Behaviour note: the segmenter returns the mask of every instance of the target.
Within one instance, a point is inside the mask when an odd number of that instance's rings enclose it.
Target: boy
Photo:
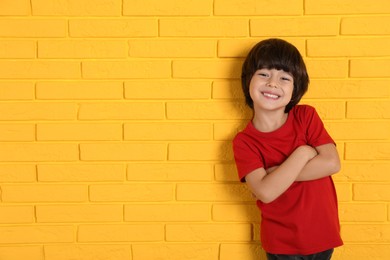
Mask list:
[[[325,129],[322,122],[314,108],[307,105],[297,105],[308,88],[309,79],[303,59],[298,50],[292,44],[280,39],[269,39],[260,42],[252,48],[242,67],[242,86],[247,105],[253,109],[253,118],[242,132],[238,133],[233,142],[234,154],[240,180],[246,183],[257,199],[257,205],[261,212],[261,236],[262,246],[266,252],[268,259],[330,259],[334,248],[343,244],[339,234],[339,223],[336,193],[331,175],[339,171],[340,163],[334,142]]]

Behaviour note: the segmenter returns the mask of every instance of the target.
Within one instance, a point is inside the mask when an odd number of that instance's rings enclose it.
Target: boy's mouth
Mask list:
[[[268,97],[266,98],[277,99],[281,96],[278,96],[278,95],[266,92],[262,92],[263,96]]]

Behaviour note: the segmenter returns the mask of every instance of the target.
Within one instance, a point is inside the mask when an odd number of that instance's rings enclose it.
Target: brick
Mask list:
[[[373,204],[361,203],[341,203],[339,206],[339,214],[341,222],[382,222],[387,220],[387,208],[386,204],[372,203]]]
[[[358,224],[360,225],[352,224],[343,224],[341,230],[341,235],[344,241],[348,243],[352,242],[355,243],[390,243],[390,226],[381,224]],[[355,235],[359,233],[361,235]]]
[[[35,125],[33,124],[0,124],[0,141],[31,141],[35,140]]]
[[[133,81],[129,81],[125,82],[125,97],[128,99],[160,99],[164,100],[169,99],[209,99],[211,91],[211,83],[207,81],[192,81],[179,80],[175,81],[167,80],[144,80],[140,81],[137,80]]]
[[[15,244],[38,243],[69,243],[74,242],[74,226],[57,225],[59,226],[50,225],[52,226],[37,225],[32,226],[0,226],[0,234],[8,234],[5,236],[0,236],[0,243],[9,244]]]
[[[54,1],[46,0],[32,0],[32,9],[33,15],[64,16],[117,16],[121,15],[121,0],[58,0]]]
[[[33,38],[46,37],[44,38],[66,37],[68,30],[67,19],[2,19],[0,22],[0,37],[14,37]],[[21,1],[14,1],[13,5],[17,3]],[[11,0],[7,0],[8,3]]]
[[[111,102],[102,102],[98,103],[84,103],[80,104],[79,113],[79,119],[84,120],[141,120],[160,119],[164,119],[165,115],[165,110],[164,103],[160,102],[128,102],[124,103],[118,102],[117,103]]]
[[[206,221],[210,220],[210,214],[211,210],[209,204],[157,204],[137,205],[134,204],[130,205],[125,205],[125,221],[138,222],[136,221],[145,222],[179,222],[184,221],[193,222]]]
[[[36,45],[35,41],[30,41],[10,40],[2,40],[0,43],[0,58],[12,59],[15,58],[35,58],[36,56]]]
[[[0,181],[1,183],[12,182],[35,182],[36,180],[36,169],[35,165],[29,164],[0,164]]]
[[[229,224],[166,224],[166,241],[173,241],[177,242],[181,241],[190,242],[202,242],[225,241],[250,241],[252,236],[251,231],[251,225],[245,224],[237,224],[233,225]]]
[[[386,78],[390,77],[390,73],[386,68],[386,66],[390,66],[390,59],[366,59],[362,60],[351,60],[350,63],[350,77],[367,78]],[[373,69],[371,68],[375,68],[375,70]]]
[[[360,244],[346,244],[342,247],[340,247],[335,250],[334,257],[336,259],[348,259],[363,260],[371,258],[374,259],[386,259],[390,254],[390,249],[388,245],[384,244],[364,244],[364,247]]]
[[[204,16],[212,15],[213,11],[212,9],[213,7],[212,1],[208,0],[200,0],[196,1],[190,0],[183,0],[179,1],[175,0],[170,1],[148,0],[125,0],[123,3],[123,14],[131,16],[192,16],[206,15]]]
[[[105,58],[127,58],[128,45],[126,41],[118,40],[87,40],[46,40],[38,41],[38,58],[72,58],[76,59],[80,58],[84,59]]]
[[[233,222],[259,222],[261,218],[260,216],[260,212],[256,205],[252,204],[250,205],[242,204],[232,204],[228,205],[222,204],[213,205],[212,214],[214,221]]]
[[[348,101],[347,104],[347,118],[356,119],[386,119],[390,118],[390,105],[388,101],[380,100],[371,101]]]
[[[83,99],[90,100],[88,99],[98,100],[123,99],[123,82],[117,82],[101,81],[97,82],[91,81],[77,81],[75,82],[38,82],[36,85],[36,93],[37,99],[51,100],[54,99],[68,100]]]
[[[34,83],[30,82],[20,81],[21,82],[16,82],[0,81],[0,100],[30,100],[34,99],[35,95]]]
[[[129,41],[130,50],[129,51],[129,57],[151,57],[166,58],[173,57],[177,58],[186,57],[192,57],[196,58],[207,57],[214,57],[216,50],[216,41],[212,40],[194,39],[189,40],[185,39],[144,39],[135,39]]]
[[[128,164],[127,171],[127,180],[132,181],[198,181],[209,181],[213,180],[213,169],[212,164],[202,163],[189,163],[184,163],[134,163]]]
[[[226,123],[215,123],[214,126],[214,138],[215,140],[226,141],[231,141],[239,131],[244,129],[246,126],[248,122],[246,121],[240,121],[242,122]]]
[[[223,142],[215,142],[211,143],[206,141],[205,143],[173,143],[169,145],[168,159],[174,161],[184,161],[191,160],[198,161],[226,161],[233,160],[233,152],[231,147],[231,143]]]
[[[357,143],[350,142],[346,144],[345,160],[389,160],[390,158],[390,143],[386,142],[377,143],[375,142],[371,142]]]
[[[358,183],[353,185],[354,196],[354,200],[365,201],[388,201],[390,198],[390,185],[381,183],[377,184],[370,183],[364,184],[363,184]],[[386,211],[382,214],[386,215]]]
[[[271,18],[256,18],[250,20],[250,36],[273,36],[278,35],[279,37],[284,36],[333,36],[338,35],[339,31],[339,22],[338,18],[330,17],[305,17],[283,18],[278,17],[278,18],[273,17]]]
[[[358,17],[344,17],[341,21],[341,26],[340,33],[343,35],[389,35],[390,33],[390,29],[387,25],[390,21],[390,16],[362,16]],[[381,9],[381,14],[384,11],[383,6],[387,6],[387,8],[390,8],[387,3],[386,5],[378,5],[377,7]],[[384,1],[386,0],[381,0]]]
[[[302,0],[284,1],[280,1],[274,0],[267,2],[267,4],[254,0],[249,1],[243,0],[217,0],[214,4],[214,11],[215,15],[245,15],[256,16],[279,15],[302,15]]]
[[[30,0],[4,0],[0,2],[0,15],[3,16],[27,15],[31,14]]]
[[[254,244],[250,243],[240,244],[234,244],[228,243],[230,244],[221,244],[220,251],[220,259],[222,260],[245,259],[266,259],[266,255],[264,251],[259,243]]]
[[[390,124],[386,122],[382,122],[374,121],[370,122],[364,121],[346,121],[342,122],[328,122],[324,124],[329,133],[334,139],[339,140],[341,139],[346,140],[380,140],[387,139],[390,135]]]
[[[388,80],[374,80],[376,79],[366,80],[363,79],[355,80],[336,79],[332,80],[320,79],[316,79],[311,81],[308,92],[305,94],[305,98],[314,98],[323,99],[327,98],[338,99],[368,98],[386,98],[390,96],[390,91],[389,87],[390,81]],[[375,85],[375,91],[372,91],[372,85]]]
[[[305,14],[334,14],[332,15],[339,14],[381,14],[386,13],[390,11],[390,7],[386,0],[381,0],[377,2],[374,6],[371,1],[367,0],[359,0],[358,2],[353,0],[346,0],[342,1],[332,0],[331,1],[325,0],[308,0],[304,2],[305,4]]]
[[[188,183],[178,184],[177,185],[177,201],[197,201],[230,202],[234,202],[253,201],[252,195],[245,184],[236,183],[232,184],[210,184]]]
[[[1,206],[0,209],[0,223],[3,224],[14,224],[29,223],[33,223],[34,221],[34,207],[32,206]]]
[[[348,183],[337,183],[336,181],[335,185],[339,202],[350,202],[352,199],[352,184]]]
[[[384,163],[378,162],[371,162],[367,161],[365,162],[344,162],[341,171],[338,175],[343,175],[347,176],[347,180],[352,181],[373,182],[390,182],[390,176],[388,173],[390,170],[390,164],[385,162]]]
[[[248,20],[240,18],[190,18],[181,19],[177,18],[161,18],[160,21],[160,36],[163,37],[209,37],[243,37],[248,36]]]
[[[167,115],[168,119],[176,119],[199,120],[203,120],[208,119],[213,120],[218,119],[250,119],[252,112],[243,102],[167,102]]]
[[[84,140],[107,140],[111,141],[116,140],[122,140],[122,124],[110,123],[99,124],[97,123],[69,123],[47,124],[43,124],[37,123],[37,140],[42,141],[61,141]]]
[[[235,182],[239,181],[239,179],[237,169],[235,163],[222,163],[220,164],[216,164],[215,167],[215,177],[216,181],[224,181]]]
[[[139,122],[135,123],[124,123],[124,140],[146,140],[144,141],[152,140],[158,140],[162,141],[167,140],[210,140],[212,133],[212,126],[207,123],[193,123],[171,122],[165,122],[161,123],[155,122],[142,123]],[[0,133],[1,131],[1,124],[0,126]]]
[[[86,222],[119,222],[123,220],[123,205],[100,205],[93,204],[95,205],[36,205],[36,218],[38,223],[47,223]]]
[[[4,103],[0,104],[0,120],[59,120],[69,120],[76,119],[77,113],[77,105],[73,103],[55,103],[33,102],[20,102],[16,103]]]
[[[149,37],[158,36],[158,23],[157,19],[141,19],[123,19],[125,18],[117,19],[110,19],[73,19],[69,20],[69,33],[71,37],[82,37],[86,38],[99,37],[120,37],[124,38],[131,37]]]
[[[121,201],[148,202],[154,202],[171,201],[174,197],[174,189],[173,185],[169,184],[164,184],[150,183],[140,184],[135,183],[133,184],[120,184],[91,185],[90,190],[90,201],[111,202]]]
[[[218,259],[219,255],[219,248],[218,244],[213,244],[207,243],[203,244],[199,243],[189,243],[183,244],[169,243],[153,244],[132,244],[133,254],[133,260],[156,259],[163,259],[180,260],[184,259],[199,260],[214,259]]]
[[[159,161],[167,159],[167,151],[166,144],[160,143],[91,143],[89,144],[81,144],[80,147],[81,160],[92,161],[135,161],[139,160],[144,161],[151,161],[155,160]]]
[[[231,99],[244,100],[244,96],[241,85],[241,81],[237,80],[218,80],[213,82],[212,87],[212,98],[215,99]]]
[[[181,78],[204,79],[235,79],[240,78],[241,72],[242,62],[238,60],[177,60],[173,62],[172,69],[174,78]]]
[[[169,78],[171,75],[171,61],[161,60],[149,61],[86,61],[82,63],[83,71],[83,77],[89,79],[128,79],[147,78],[152,79],[165,78]]]
[[[300,103],[304,104],[308,104],[314,107],[322,120],[337,119],[345,119],[346,112],[345,111],[345,103],[341,101],[310,101],[310,102],[306,100]]]
[[[339,59],[315,59],[317,60],[311,59],[304,60],[305,61],[310,78],[322,78],[329,79],[346,78],[348,75],[349,66],[347,60]]]
[[[51,143],[2,143],[0,147],[0,154],[2,155],[0,161],[19,162],[46,161],[74,161],[79,159],[79,153],[77,144]]]
[[[34,260],[42,260],[44,259],[44,255],[42,246],[34,246],[25,245],[21,246],[1,246],[0,255],[0,259],[15,260],[25,259]]]
[[[26,185],[2,185],[2,192],[3,202],[83,202],[87,200],[88,196],[87,187],[84,185],[71,185],[67,184],[61,185],[54,184],[56,185],[39,184],[30,185],[24,184]]]
[[[122,224],[120,225],[80,225],[78,232],[78,241],[81,242],[143,242],[151,242],[160,241],[164,240],[164,226],[157,224],[148,224],[126,225]]]
[[[102,244],[82,245],[77,244],[75,245],[45,245],[45,260],[66,260],[73,259],[94,260],[98,259],[111,260],[126,260],[131,259],[131,245],[106,245]]]
[[[39,182],[99,182],[122,181],[125,179],[126,169],[124,165],[120,164],[37,164],[38,178]]]
[[[81,71],[80,62],[74,61],[44,61],[40,60],[28,61],[20,61],[16,60],[12,61],[0,60],[0,78],[5,79],[37,79],[35,78],[44,79],[75,79],[81,77]]]

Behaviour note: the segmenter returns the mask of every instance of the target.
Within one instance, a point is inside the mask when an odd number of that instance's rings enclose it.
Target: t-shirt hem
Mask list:
[[[268,249],[264,247],[262,248],[268,253],[274,254],[293,255],[309,255],[314,254],[328,250],[334,248],[338,247],[343,246],[343,242],[336,242],[338,243],[333,243],[327,246],[320,247],[313,249],[290,249],[292,248],[286,249],[287,248],[283,249],[278,248],[277,250]]]

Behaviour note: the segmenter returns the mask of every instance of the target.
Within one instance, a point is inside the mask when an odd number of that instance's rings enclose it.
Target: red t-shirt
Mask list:
[[[316,180],[300,182],[295,182],[280,196],[270,203],[263,203],[257,200],[257,205],[261,211],[261,239],[263,248],[269,253],[280,254],[296,254],[307,255],[327,250],[342,245],[338,214],[337,196],[332,178],[330,176]],[[245,182],[245,176],[254,170],[262,167],[265,169],[282,164],[295,149],[302,145],[309,145],[313,147],[334,142],[325,129],[321,120],[314,108],[307,105],[296,105],[289,113],[288,118],[284,125],[275,131],[264,133],[257,130],[250,121],[243,131],[237,134],[233,141],[234,154],[240,180]]]

